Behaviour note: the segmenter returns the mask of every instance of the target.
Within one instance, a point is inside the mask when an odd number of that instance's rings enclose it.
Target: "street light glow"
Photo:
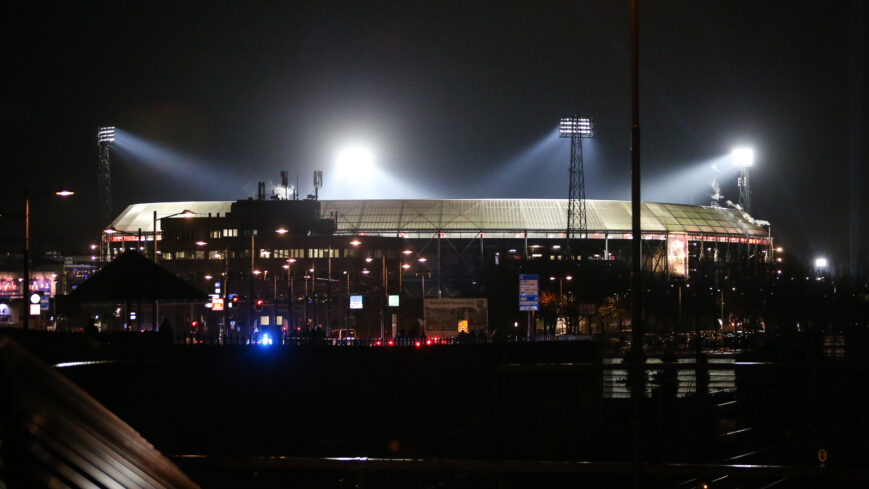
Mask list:
[[[196,245],[202,247],[200,246],[205,246],[207,243],[204,241],[200,241],[202,240],[194,242]]]
[[[818,268],[826,268],[828,265],[828,261],[825,257],[820,257],[815,259],[815,267]]]
[[[407,264],[403,264],[401,267],[406,270],[412,267],[410,266],[412,265]]]
[[[54,193],[58,196],[62,197],[66,197],[71,196],[75,194],[75,192],[67,189],[61,189]]]
[[[350,245],[354,246],[355,247],[360,245],[361,243],[361,241],[357,239],[352,239],[354,240],[350,241]]]
[[[282,235],[287,233],[289,231],[285,228],[278,228],[275,232]]]
[[[731,156],[734,163],[737,167],[744,168],[753,166],[754,162],[754,150],[750,148],[743,147],[732,149]]]

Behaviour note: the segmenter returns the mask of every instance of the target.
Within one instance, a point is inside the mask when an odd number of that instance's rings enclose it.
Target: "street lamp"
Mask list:
[[[196,215],[193,211],[185,209],[183,211],[158,218],[157,215],[157,210],[153,210],[153,218],[152,235],[153,239],[154,261],[156,264],[158,261],[158,253],[157,224],[162,220],[180,216],[184,218],[190,218]]]
[[[22,325],[23,329],[29,329],[29,312],[26,299],[30,290],[30,266],[29,262],[30,258],[30,200],[33,200],[50,195],[52,192],[41,193],[31,197],[26,186],[24,192],[25,198],[25,211],[24,215],[25,223],[25,236],[23,256],[23,276],[21,294],[22,292]],[[68,197],[74,195],[73,191],[66,189],[60,189],[54,192],[55,196],[64,197]]]
[[[558,300],[556,306],[556,312],[557,318],[561,318],[561,314],[560,310],[562,301],[563,289],[563,280],[571,281],[573,277],[569,275],[563,277],[559,276],[560,277],[551,276],[550,281],[558,280],[559,284],[559,291]]]

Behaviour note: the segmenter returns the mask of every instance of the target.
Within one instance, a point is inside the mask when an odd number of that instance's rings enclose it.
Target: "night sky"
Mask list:
[[[2,212],[21,213],[24,181],[35,194],[65,183],[80,193],[70,202],[34,201],[34,246],[81,254],[104,224],[96,220],[96,129],[102,125],[115,125],[141,144],[112,151],[115,214],[131,203],[182,200],[234,200],[254,195],[257,181],[278,182],[282,168],[299,175],[301,195],[311,192],[311,170],[324,169],[323,198],[461,198],[492,197],[567,198],[568,141],[553,137],[560,116],[575,113],[595,117],[597,136],[585,145],[586,195],[593,200],[630,198],[629,1],[598,0],[569,2],[324,2],[234,3],[74,2],[62,7],[17,3],[4,9],[3,172]],[[752,145],[758,156],[752,174],[753,216],[772,221],[774,236],[804,259],[824,253],[835,267],[847,267],[850,248],[859,246],[859,259],[869,263],[869,200],[861,194],[867,182],[866,145],[865,6],[859,1],[641,1],[640,20],[641,118],[645,200],[709,204],[710,161],[722,162],[735,145]],[[380,173],[360,188],[331,171],[336,150],[349,143],[364,143],[373,150]],[[18,249],[21,224],[7,219],[0,227],[4,249]],[[735,173],[721,170],[724,198],[738,200]]]

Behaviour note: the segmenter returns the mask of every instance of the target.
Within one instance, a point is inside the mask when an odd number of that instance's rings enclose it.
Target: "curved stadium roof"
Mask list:
[[[564,199],[443,199],[439,200],[321,200],[321,214],[322,218],[335,217],[339,234],[403,235],[410,237],[415,234],[430,234],[438,231],[455,235],[482,232],[491,237],[512,237],[516,233],[526,232],[530,235],[545,237],[563,236],[565,231],[568,201]],[[642,203],[641,224],[644,234],[680,233],[748,238],[766,238],[767,230],[756,221],[742,212],[735,209],[678,204],[652,203]],[[198,214],[224,215],[231,211],[232,201],[218,201],[196,202],[176,202],[135,204],[128,207],[111,223],[114,229],[126,232],[151,231],[154,210],[161,217],[190,210]],[[625,201],[587,200],[588,234],[625,234],[631,232],[631,202]]]

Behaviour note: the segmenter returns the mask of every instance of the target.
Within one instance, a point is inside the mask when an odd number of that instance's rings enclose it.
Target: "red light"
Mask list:
[[[432,345],[432,341],[433,340],[429,339],[426,342],[427,347]]]
[[[196,327],[198,323],[197,321],[192,321],[191,323],[191,327]]]
[[[394,346],[394,340],[390,339],[387,344],[389,345],[387,346]]]
[[[375,341],[375,346],[382,346],[382,341],[378,339],[378,340]]]
[[[418,348],[421,347],[421,342],[419,341],[415,341],[415,342],[414,346]]]

